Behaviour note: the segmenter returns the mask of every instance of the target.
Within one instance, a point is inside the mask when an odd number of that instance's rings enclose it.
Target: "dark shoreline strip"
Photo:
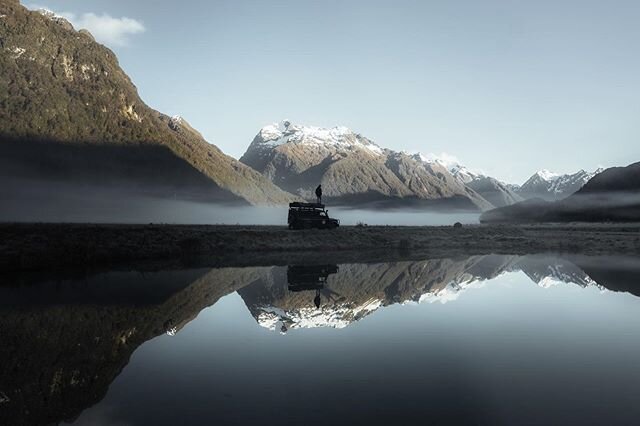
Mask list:
[[[91,268],[140,263],[181,264],[211,266],[300,263],[316,259],[364,261],[403,259],[419,256],[439,257],[469,254],[522,254],[547,252],[562,253],[640,255],[640,224],[591,224],[510,226],[488,225],[468,226],[457,229],[450,227],[401,227],[397,226],[345,227],[330,231],[322,230],[290,231],[284,227],[272,226],[63,224],[0,224],[0,270],[6,272],[78,267]]]

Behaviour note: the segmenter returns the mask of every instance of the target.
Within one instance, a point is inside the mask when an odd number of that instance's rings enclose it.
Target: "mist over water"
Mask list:
[[[340,220],[342,226],[353,226],[361,223],[372,226],[376,225],[407,226],[428,226],[451,225],[458,221],[465,224],[478,223],[479,213],[444,212],[400,211],[358,209],[328,208],[330,217],[334,217]],[[184,219],[186,223],[209,224],[271,225],[286,225],[288,209],[286,206],[272,207],[233,207],[202,205],[187,205],[166,222],[174,221],[178,223]]]
[[[175,200],[139,195],[123,194],[116,191],[95,193],[77,190],[73,193],[58,193],[54,202],[47,193],[36,196],[27,192],[9,197],[0,197],[0,222],[51,222],[82,223],[121,223],[125,224],[144,223],[244,225],[287,225],[288,206],[263,207],[217,204],[177,199]],[[423,226],[451,225],[456,222],[467,224],[479,223],[479,213],[408,210],[381,210],[342,208],[327,206],[330,216],[340,219],[342,225],[355,225],[360,223],[370,225],[402,225]]]
[[[413,210],[405,211],[396,210],[388,211],[381,211],[358,209],[330,209],[330,215],[334,215],[341,220],[341,224],[348,225],[355,225],[360,222],[370,225],[391,225],[414,226],[445,226],[460,222],[464,224],[475,224],[479,223],[479,213],[472,213],[456,211],[448,212],[433,212]]]

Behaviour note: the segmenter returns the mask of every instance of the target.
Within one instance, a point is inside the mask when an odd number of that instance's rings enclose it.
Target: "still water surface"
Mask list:
[[[70,277],[53,280],[22,278],[0,288],[0,320],[3,335],[0,362],[0,424],[37,424],[66,423],[84,425],[207,424],[559,424],[637,424],[640,413],[637,394],[640,387],[640,259],[539,256],[489,256],[390,263],[206,269],[148,272],[110,272],[88,277]]]

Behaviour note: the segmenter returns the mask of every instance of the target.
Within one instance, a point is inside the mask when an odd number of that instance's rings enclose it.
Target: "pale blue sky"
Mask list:
[[[39,0],[34,2],[59,12],[73,12],[77,22],[99,22],[103,14],[134,19],[144,26],[143,32],[130,21],[107,21],[109,28],[101,38],[115,51],[147,103],[162,112],[182,115],[210,141],[238,159],[262,126],[286,118],[297,123],[324,126],[345,125],[390,149],[453,154],[465,165],[510,182],[521,183],[538,169],[566,172],[640,162],[640,1],[498,1],[378,1],[374,0],[332,1],[200,0],[177,2],[150,0]]]

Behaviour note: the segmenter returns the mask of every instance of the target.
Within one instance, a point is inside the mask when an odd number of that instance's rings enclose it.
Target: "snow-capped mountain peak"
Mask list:
[[[412,158],[427,164],[436,164],[441,166],[448,170],[451,174],[464,184],[466,184],[483,176],[482,174],[471,170],[465,166],[462,165],[456,157],[446,153],[442,153],[438,155],[431,153],[425,155],[421,153],[415,153]]]
[[[538,197],[550,200],[559,199],[568,196],[577,191],[596,175],[604,170],[600,168],[592,172],[588,172],[583,169],[571,174],[563,174],[553,173],[547,170],[542,170],[537,172],[518,189],[519,193],[526,198]]]
[[[274,147],[289,143],[312,145],[320,145],[349,150],[359,148],[367,150],[375,154],[383,154],[384,150],[374,143],[356,134],[348,128],[343,126],[338,126],[331,128],[324,128],[313,126],[306,126],[294,124],[287,120],[284,120],[279,123],[273,123],[262,128],[259,134],[263,144]]]
[[[561,175],[557,173],[553,172],[550,171],[546,169],[543,169],[535,173],[537,176],[546,181],[549,182],[553,181],[559,178]]]
[[[71,17],[69,14],[58,14],[46,8],[42,7],[35,7],[33,10],[39,13],[47,18],[52,21],[70,30],[74,29],[73,25],[70,21]]]

